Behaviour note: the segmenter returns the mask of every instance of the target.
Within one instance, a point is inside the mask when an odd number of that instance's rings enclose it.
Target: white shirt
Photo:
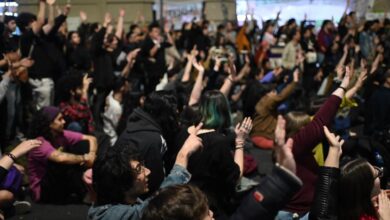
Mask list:
[[[110,137],[111,145],[113,145],[116,141],[118,137],[116,130],[117,127],[123,111],[123,108],[120,102],[113,98],[113,92],[111,92],[106,98],[106,103],[105,110],[103,116],[103,124],[104,122],[103,128],[104,132]]]

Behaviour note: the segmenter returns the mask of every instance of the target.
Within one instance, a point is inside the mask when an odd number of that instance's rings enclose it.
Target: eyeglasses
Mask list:
[[[132,169],[138,174],[138,175],[144,172],[145,170],[144,161],[140,161],[135,168]]]
[[[376,174],[374,175],[374,179],[383,177],[383,168],[382,168],[375,166],[374,167],[375,171],[376,169]]]

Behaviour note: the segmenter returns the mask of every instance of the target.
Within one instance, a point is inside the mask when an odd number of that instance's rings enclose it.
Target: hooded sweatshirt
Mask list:
[[[149,196],[157,190],[164,179],[165,174],[163,166],[163,156],[166,152],[167,148],[165,140],[162,135],[162,131],[160,127],[151,116],[140,108],[137,108],[129,117],[126,128],[120,136],[117,141],[114,147],[119,146],[125,146],[130,143],[132,143],[139,148],[141,158],[144,162],[146,167],[152,171],[149,177]]]

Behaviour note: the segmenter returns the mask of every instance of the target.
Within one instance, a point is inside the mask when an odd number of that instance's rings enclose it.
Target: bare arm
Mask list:
[[[235,163],[239,166],[240,174],[240,179],[243,175],[244,165],[244,148],[245,140],[250,132],[253,126],[252,121],[250,117],[246,117],[242,122],[242,123],[237,124],[235,128],[235,132],[236,136],[235,143],[234,159]]]
[[[32,149],[35,148],[39,147],[42,143],[41,141],[37,140],[26,140],[28,141],[24,141],[14,148],[10,153],[11,155],[15,156],[16,159],[24,155]],[[0,159],[0,166],[6,169],[7,170],[11,167],[14,162],[9,156],[5,156]]]
[[[32,29],[35,34],[39,34],[40,31],[45,22],[45,7],[46,5],[44,1],[40,1],[39,4],[39,9],[37,19],[32,25]]]
[[[336,67],[336,71],[338,68],[342,68],[344,66],[348,53],[348,47],[346,44],[344,47],[344,52],[340,60],[339,61],[339,62]]]
[[[190,80],[190,75],[195,57],[198,55],[197,46],[195,45],[191,51],[190,54],[187,55],[187,63],[185,67],[184,73],[182,77],[181,82],[186,82]]]
[[[127,78],[135,62],[136,57],[139,51],[140,51],[139,47],[138,49],[136,49],[132,51],[128,54],[126,60],[127,58],[127,63],[123,70],[122,71],[121,75],[126,78]]]
[[[224,83],[220,89],[220,92],[225,95],[224,96],[228,98],[229,94],[231,89],[234,84],[234,82],[236,75],[236,69],[233,59],[232,61],[232,57],[229,57],[229,66],[230,64],[229,72],[230,70],[229,76],[225,79]]]
[[[348,66],[346,68],[346,73],[342,82],[339,88],[336,89],[332,94],[339,97],[339,98],[343,99],[343,98],[345,94],[345,90],[349,85],[351,76],[351,72]]]
[[[353,87],[347,91],[345,96],[347,99],[351,99],[360,89],[363,86],[364,82],[367,78],[367,69],[363,69],[360,74],[358,78],[358,79]]]
[[[84,78],[83,76],[82,94],[81,98],[85,100],[88,100],[88,92],[90,85],[92,82],[92,78],[90,78],[89,79],[88,74],[85,74]]]
[[[371,71],[370,69],[370,74],[374,74],[375,72],[378,68],[381,61],[383,57],[383,54],[379,53],[376,57],[373,63],[372,64]]]
[[[48,159],[51,161],[62,164],[70,164],[68,165],[80,164],[80,165],[86,162],[86,156],[84,155],[77,155],[63,152],[56,150],[50,154],[50,155]]]
[[[121,9],[119,13],[119,15],[117,24],[116,28],[116,32],[115,34],[118,39],[122,39],[123,33],[124,22],[125,10],[123,9]]]
[[[54,26],[54,8],[53,4],[55,3],[55,0],[47,0],[47,4],[49,5],[48,21],[48,23],[44,25],[42,29],[47,36],[50,33]]]
[[[195,61],[197,60],[194,60],[192,64],[194,65],[194,66],[198,71],[198,75],[192,90],[188,105],[190,106],[195,104],[199,102],[203,88],[202,83],[203,83],[204,67],[200,64]]]

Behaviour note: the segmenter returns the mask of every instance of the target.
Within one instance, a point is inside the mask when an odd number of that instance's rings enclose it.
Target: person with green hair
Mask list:
[[[244,149],[244,142],[252,127],[252,120],[249,118],[245,118],[242,123],[238,124],[234,130],[235,135],[228,135],[228,131],[232,124],[229,105],[227,100],[222,92],[215,90],[204,92],[200,100],[199,105],[198,117],[193,117],[201,121],[193,121],[192,124],[203,123],[203,127],[199,132],[199,137],[202,139],[203,147],[202,151],[196,152],[189,161],[188,168],[192,175],[190,183],[196,186],[206,194],[210,209],[214,212],[216,217],[229,215],[234,208],[231,203],[231,199],[234,195],[236,186],[243,174]],[[184,141],[195,127],[191,126],[182,130],[177,137],[176,147],[181,146]]]

